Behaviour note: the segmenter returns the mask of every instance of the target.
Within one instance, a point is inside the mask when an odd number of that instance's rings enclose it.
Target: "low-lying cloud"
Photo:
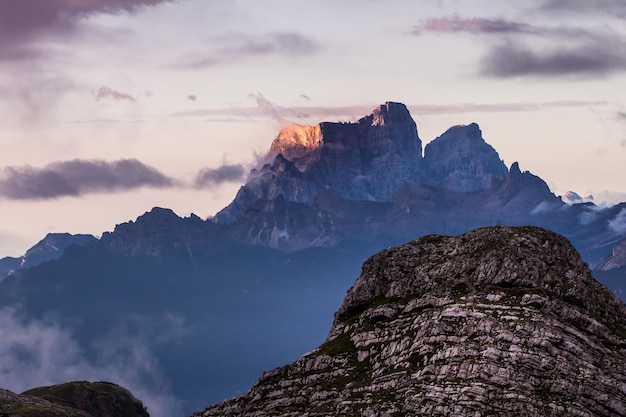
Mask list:
[[[45,199],[52,199],[67,196],[77,196],[89,193],[121,191],[144,187],[154,187],[161,188],[170,187],[176,184],[174,180],[166,176],[153,167],[146,165],[135,159],[126,159],[110,162],[99,160],[76,160],[54,162],[42,168],[27,167],[6,167],[0,180],[0,196],[10,199],[22,200]]]
[[[168,382],[158,365],[149,343],[151,335],[124,327],[105,335],[95,343],[97,355],[88,355],[73,336],[71,331],[57,321],[50,319],[45,320],[23,319],[14,308],[6,307],[0,310],[0,379],[2,387],[18,393],[30,388],[79,380],[106,381],[118,384],[128,389],[147,406],[150,415],[154,417],[168,417],[181,414],[180,404],[170,392]],[[158,319],[138,318],[143,329],[158,328],[162,338],[164,333],[173,334],[175,338],[184,331],[182,321],[176,317],[167,315]]]
[[[615,232],[620,233],[626,233],[626,209],[622,209],[614,218],[608,221],[608,225],[609,229]]]
[[[280,106],[268,100],[262,94],[258,93],[247,96],[256,101],[258,107],[234,107],[207,109],[200,109],[173,113],[171,117],[205,117],[211,120],[252,120],[269,117],[282,124],[289,118],[301,120],[306,118],[314,119],[316,123],[322,120],[356,120],[371,112],[377,104],[362,104],[350,106]],[[539,111],[549,108],[563,108],[597,106],[603,106],[609,103],[604,101],[563,100],[565,101],[535,102],[471,103],[454,103],[445,105],[433,104],[406,104],[412,114],[422,115],[437,114],[490,113]]]
[[[197,188],[208,188],[228,182],[238,182],[243,180],[245,176],[245,171],[243,166],[239,164],[225,164],[217,168],[205,168],[200,171],[195,178],[194,185]]]

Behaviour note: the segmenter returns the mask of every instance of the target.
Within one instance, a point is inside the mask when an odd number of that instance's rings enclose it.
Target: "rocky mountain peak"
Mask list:
[[[288,202],[312,204],[320,192],[331,191],[348,200],[365,201],[389,201],[393,192],[406,183],[420,182],[422,147],[415,123],[404,104],[389,102],[374,109],[373,113],[354,123],[323,122],[316,126],[289,125],[284,127],[272,144],[268,156],[273,159],[260,170],[254,172],[247,184],[242,187],[231,204],[215,216],[216,222],[233,223],[242,207],[255,203],[260,199],[274,199],[280,195]],[[298,173],[288,168],[290,164],[297,168]]]
[[[529,226],[516,228],[499,226],[480,229],[455,237],[431,235],[398,247],[388,249],[365,261],[361,275],[348,293],[326,342],[290,365],[264,373],[248,393],[208,408],[195,416],[207,417],[228,415],[234,417],[308,415],[416,416],[427,415],[466,417],[480,415],[556,415],[607,416],[626,415],[626,308],[612,293],[592,278],[586,265],[566,239],[546,230]]]
[[[129,256],[143,255],[156,258],[177,253],[181,253],[190,258],[210,252],[219,247],[228,247],[230,241],[220,227],[213,222],[205,221],[194,214],[184,218],[179,217],[170,209],[156,207],[135,219],[137,220],[116,225],[114,232],[107,232],[103,234],[100,243],[108,251]]]
[[[276,138],[271,145],[268,157],[272,158],[281,153],[287,160],[291,161],[297,166],[300,171],[304,171],[311,167],[319,158],[322,141],[321,125],[312,126],[308,126],[291,123],[284,126]]]
[[[387,102],[380,105],[374,109],[371,115],[364,118],[371,126],[383,126],[394,123],[411,123],[412,119],[408,110],[404,104],[395,102]]]
[[[612,311],[606,311],[607,302],[597,297],[608,297],[603,288],[592,276],[587,266],[567,239],[553,232],[533,226],[519,227],[496,226],[474,230],[457,237],[450,237],[434,235],[424,237],[404,245],[386,250],[369,259],[364,265],[362,274],[350,290],[336,315],[336,319],[341,321],[370,305],[378,299],[405,298],[418,298],[429,294],[443,297],[459,289],[470,292],[482,291],[488,288],[522,288],[526,291],[537,292],[576,305],[607,319],[622,312],[622,305],[611,297]]]
[[[485,142],[479,127],[475,122],[468,125],[453,126],[437,138],[425,146],[424,161],[427,173],[425,180],[427,184],[457,191],[466,192],[490,188],[494,179],[503,178],[508,172],[507,168],[494,148]]]

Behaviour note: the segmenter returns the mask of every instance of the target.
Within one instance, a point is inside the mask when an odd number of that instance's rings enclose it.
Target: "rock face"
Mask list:
[[[626,239],[614,247],[611,255],[603,259],[597,264],[595,269],[608,271],[609,270],[626,267]]]
[[[180,255],[191,259],[195,256],[202,256],[215,251],[219,248],[224,249],[230,246],[230,240],[217,224],[205,221],[193,214],[189,217],[183,218],[179,217],[170,209],[155,207],[150,212],[146,212],[135,221],[120,224],[116,226],[114,232],[105,232],[102,236],[100,244],[108,251],[129,256],[147,256],[155,258],[169,257]]]
[[[427,172],[425,178],[427,184],[448,189],[455,191],[464,192],[490,188],[494,179],[502,179],[509,171],[493,147],[486,143],[482,137],[482,133],[476,123],[465,126],[455,126],[449,129],[443,134],[428,144],[425,149],[424,162]]]
[[[327,341],[292,364],[263,374],[248,393],[208,408],[194,416],[464,416],[490,415],[617,416],[626,415],[626,310],[622,302],[592,278],[586,265],[566,239],[546,230],[530,226],[517,228],[498,226],[471,231],[455,238],[433,235],[381,252],[364,263],[362,272],[338,311]]]
[[[9,391],[0,389],[0,415],[8,417],[28,416],[34,417],[149,417],[148,413],[141,402],[134,397],[129,391],[117,385],[104,382],[93,383],[81,381],[31,389],[19,395]]]
[[[357,123],[338,123],[324,122],[314,127],[289,125],[283,129],[273,143],[268,156],[272,161],[259,170],[253,171],[247,184],[241,188],[234,202],[215,216],[218,222],[229,223],[234,221],[240,209],[261,199],[270,201],[281,195],[287,201],[310,204],[320,191],[331,190],[347,200],[388,201],[394,191],[407,182],[420,182],[422,147],[415,124],[406,107],[400,103],[388,102],[375,109],[371,115],[363,117]]]

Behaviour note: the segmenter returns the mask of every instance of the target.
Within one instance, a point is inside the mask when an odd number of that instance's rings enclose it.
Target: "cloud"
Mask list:
[[[427,19],[422,24],[415,26],[411,33],[419,36],[426,32],[439,33],[456,33],[460,32],[476,34],[486,33],[491,34],[516,33],[526,33],[533,32],[534,28],[527,24],[498,19],[472,18],[464,19],[457,17],[444,17]]]
[[[531,215],[536,215],[545,213],[556,210],[557,209],[561,207],[557,204],[550,203],[546,201],[544,201],[536,205],[530,212]]]
[[[135,98],[132,95],[114,90],[107,86],[101,86],[96,94],[96,100],[108,98],[112,98],[116,101],[123,100],[128,100],[134,102]]]
[[[173,0],[28,0],[20,0],[18,1],[0,1],[0,60],[12,60],[36,57],[46,53],[44,48],[37,48],[36,43],[39,38],[45,36],[58,36],[62,37],[74,34],[78,29],[77,21],[96,13],[103,13],[114,14],[122,12],[134,12],[145,6],[153,6]]]
[[[168,337],[178,337],[185,332],[183,323],[180,318],[170,315],[151,319],[139,317],[130,317],[131,325],[121,325],[94,342],[95,355],[87,354],[75,338],[70,330],[55,320],[49,319],[38,320],[34,319],[26,320],[19,315],[16,309],[5,307],[0,312],[0,380],[3,388],[16,392],[21,392],[30,388],[79,380],[106,381],[118,384],[128,389],[147,406],[149,414],[154,417],[167,417],[181,414],[180,403],[171,395],[169,385],[150,347],[166,342]]]
[[[255,100],[259,108],[263,110],[266,114],[270,116],[281,124],[284,124],[288,122],[281,114],[277,105],[273,103],[268,100],[260,93],[255,94],[251,93],[248,97]]]
[[[181,60],[172,67],[186,69],[201,69],[214,66],[238,61],[253,56],[277,55],[292,56],[307,55],[313,53],[319,49],[317,43],[310,39],[300,34],[293,32],[283,32],[263,35],[231,34],[215,42],[220,41],[226,45],[213,51],[209,55],[197,58]]]
[[[24,167],[4,167],[4,177],[0,179],[0,195],[6,198],[19,200],[40,199],[51,199],[66,196],[77,196],[88,193],[99,192],[108,192],[133,189],[145,186],[154,187],[169,187],[174,185],[174,181],[152,167],[146,165],[135,159],[126,159],[110,162],[98,160],[76,160],[55,162],[42,168]]]
[[[482,74],[503,78],[508,77],[529,76],[550,76],[557,77],[565,75],[579,75],[586,76],[607,74],[626,70],[626,56],[621,52],[626,44],[610,46],[611,41],[589,40],[570,47],[552,48],[545,50],[537,50],[518,43],[508,42],[494,47],[482,61],[481,68]]]
[[[417,36],[422,36],[428,33],[438,33],[453,34],[466,33],[481,35],[489,40],[487,54],[480,60],[479,73],[484,76],[502,78],[530,76],[537,77],[584,76],[595,76],[626,71],[626,56],[622,53],[626,47],[626,40],[619,32],[611,31],[609,26],[602,28],[587,28],[573,22],[573,25],[561,24],[557,26],[536,24],[499,19],[473,18],[462,18],[454,16],[429,19],[414,27],[411,33]],[[562,1],[549,1],[544,6],[544,10],[570,7],[574,9],[585,7],[575,1],[568,5]],[[603,0],[607,3],[613,3],[609,0]]]
[[[590,15],[588,14],[596,15],[609,14],[621,18],[626,18],[626,3],[622,0],[595,0],[592,2],[584,0],[546,0],[540,7],[541,10],[552,12]]]
[[[615,232],[620,233],[626,233],[626,209],[622,209],[614,218],[608,221],[608,225],[609,229]]]
[[[197,188],[207,188],[227,182],[237,182],[243,180],[245,175],[244,166],[237,164],[225,164],[217,168],[205,168],[201,170],[196,177],[193,185]]]

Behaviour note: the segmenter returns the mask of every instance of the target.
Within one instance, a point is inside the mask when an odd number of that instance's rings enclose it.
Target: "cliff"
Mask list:
[[[466,416],[487,415],[616,416],[626,414],[626,311],[622,302],[591,277],[589,269],[566,239],[549,231],[535,227],[497,227],[474,230],[457,237],[430,235],[398,247],[385,250],[366,261],[361,274],[338,310],[327,341],[292,364],[264,373],[247,394],[210,407],[194,416],[400,416]]]

